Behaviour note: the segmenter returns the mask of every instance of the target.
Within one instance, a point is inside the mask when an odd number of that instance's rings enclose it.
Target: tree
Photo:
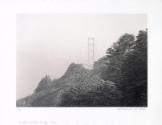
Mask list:
[[[100,71],[100,77],[104,79],[105,80],[110,80],[114,82],[119,82],[117,78],[120,72],[120,69],[123,61],[125,57],[125,54],[128,53],[131,48],[131,47],[134,43],[134,36],[131,34],[129,34],[125,33],[127,34],[122,35],[117,42],[115,42],[112,46],[112,47],[107,49],[106,56],[105,56],[97,61],[96,63],[95,61],[94,70],[98,69],[97,70],[99,73]]]
[[[38,87],[35,89],[35,92],[38,92],[42,90],[47,89],[52,85],[52,81],[50,77],[51,76],[45,75],[47,76],[43,77],[39,83]]]
[[[122,94],[121,104],[119,105],[126,106],[146,106],[147,104],[147,31],[139,31],[138,36],[136,36],[136,41],[134,36],[130,34],[125,34],[119,38],[119,40],[112,45],[112,47],[107,49],[106,56],[102,57],[102,58],[95,62],[94,69],[99,75],[100,73],[100,77],[105,80],[110,80],[116,83],[117,86]]]
[[[124,59],[121,67],[120,80],[120,88],[123,94],[122,105],[127,106],[146,106],[147,104],[147,31],[139,31],[139,33],[137,37],[136,36],[136,41],[134,42],[133,51],[126,54],[126,58]]]

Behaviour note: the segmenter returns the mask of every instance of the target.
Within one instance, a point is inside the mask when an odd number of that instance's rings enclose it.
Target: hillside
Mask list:
[[[31,107],[46,106],[44,107],[57,106],[143,106],[147,106],[147,30],[145,31],[140,31],[136,37],[134,35],[126,33],[120,37],[118,41],[113,44],[110,48],[108,48],[105,55],[96,61],[94,62],[93,69],[91,70],[85,68],[80,64],[76,64],[72,63],[68,68],[64,75],[60,79],[51,80],[49,76],[45,76],[40,82],[38,86],[33,93],[29,96],[25,98],[21,99],[17,101],[17,106]]]
[[[104,101],[105,105],[112,105],[112,104],[116,105],[116,101],[114,102],[119,95],[119,94],[114,83],[110,81],[104,81],[97,75],[91,70],[86,69],[81,65],[72,63],[68,68],[64,75],[60,78],[52,81],[48,76],[44,77],[40,82],[38,86],[33,93],[29,96],[25,98],[21,99],[17,101],[17,106],[23,107],[38,106],[49,106],[98,106],[103,105],[100,103],[104,103],[101,101]],[[107,100],[103,100],[101,98],[105,98],[106,96]],[[104,88],[108,92],[104,93]]]

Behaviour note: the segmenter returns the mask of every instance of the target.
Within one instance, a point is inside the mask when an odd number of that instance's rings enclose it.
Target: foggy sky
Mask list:
[[[70,14],[62,15],[64,14],[58,15],[48,15],[36,14],[38,15],[30,14],[17,14],[16,28],[17,50],[16,75],[17,73],[16,80],[17,88],[16,92],[17,99],[21,98],[30,94],[31,94],[43,76],[44,77],[47,73],[52,79],[61,77],[71,62],[78,63],[87,64],[87,45],[88,37],[95,37],[95,60],[105,55],[107,48],[111,46],[113,42],[116,42],[120,36],[126,33],[137,35],[138,31],[146,29],[146,15],[141,14],[121,15],[123,14],[117,15],[118,14],[110,15],[88,15],[82,14],[74,15]]]

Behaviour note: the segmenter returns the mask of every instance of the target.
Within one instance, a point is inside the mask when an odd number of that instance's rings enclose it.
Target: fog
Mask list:
[[[105,55],[106,50],[112,45],[112,43],[117,41],[120,36],[126,33],[137,35],[138,31],[146,29],[146,15],[140,14],[127,14],[99,15],[77,14],[79,15],[69,14],[57,14],[53,15],[47,14],[36,14],[38,15],[30,14],[17,14],[16,28],[17,50],[16,54],[17,58],[16,67],[16,82],[17,86],[16,95],[17,99],[24,97],[32,93],[38,84],[42,77],[44,77],[47,73],[53,79],[58,78],[63,75],[70,63],[78,63],[87,64],[87,45],[88,37],[95,37],[95,60]]]

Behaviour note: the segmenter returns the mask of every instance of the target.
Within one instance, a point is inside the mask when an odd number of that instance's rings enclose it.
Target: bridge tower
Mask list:
[[[93,66],[95,59],[95,51],[94,49],[95,45],[95,41],[94,43],[95,39],[94,37],[89,37],[88,40],[88,68],[91,69],[93,68]]]

